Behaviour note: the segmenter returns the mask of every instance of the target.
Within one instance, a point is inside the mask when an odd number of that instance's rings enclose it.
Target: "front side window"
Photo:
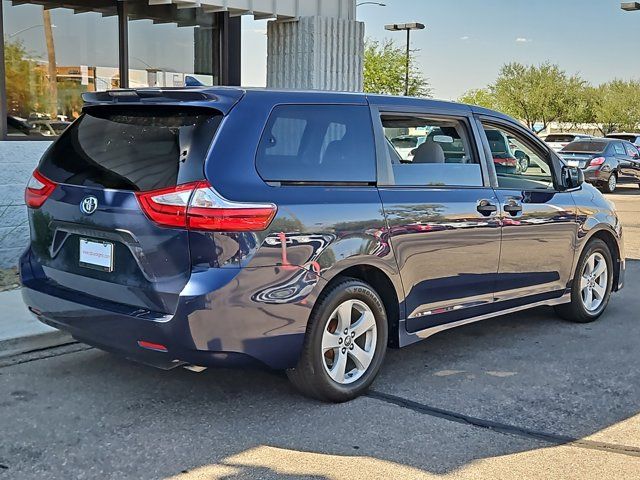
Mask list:
[[[634,158],[638,158],[640,155],[637,148],[632,144],[628,143],[630,144],[625,144],[626,150],[628,155]]]
[[[366,106],[340,105],[280,105],[273,109],[260,142],[256,158],[256,168],[264,181],[339,183],[374,183],[376,178],[374,138],[369,110]]]
[[[483,123],[484,131],[488,142],[496,172],[499,187],[504,188],[526,190],[554,189],[552,169],[548,155],[537,147],[523,135],[514,130]]]
[[[463,119],[451,118],[431,118],[423,116],[387,114],[382,114],[381,119],[387,144],[388,160],[391,164],[394,184],[405,186],[483,186],[482,172],[478,159],[474,152],[466,123]]]

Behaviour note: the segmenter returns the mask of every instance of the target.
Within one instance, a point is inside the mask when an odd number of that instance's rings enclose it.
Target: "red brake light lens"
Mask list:
[[[605,162],[605,158],[603,157],[598,157],[591,160],[589,165],[592,166],[597,166],[601,165]]]
[[[30,178],[25,190],[25,202],[28,207],[35,209],[40,208],[42,205],[56,188],[57,184],[45,177],[39,172],[35,170]]]
[[[169,227],[186,228],[187,224],[186,217],[189,200],[198,182],[194,182],[187,184],[146,192],[137,192],[136,195],[142,209],[149,218],[159,225]]]
[[[277,211],[277,207],[273,204],[260,204],[232,202],[225,199],[216,192],[207,181],[188,183],[177,187],[147,192],[140,192],[136,194],[141,207],[147,216],[156,223],[163,226],[182,228],[203,231],[225,231],[232,232],[265,230],[269,226]]]

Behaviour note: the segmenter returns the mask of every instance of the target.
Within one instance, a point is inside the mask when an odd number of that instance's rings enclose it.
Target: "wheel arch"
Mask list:
[[[381,298],[386,313],[389,330],[389,346],[394,348],[399,346],[399,330],[400,318],[402,318],[403,300],[403,291],[400,285],[393,281],[392,276],[382,268],[368,263],[358,263],[360,264],[349,265],[339,269],[335,268],[331,270],[331,275],[329,279],[324,274],[323,277],[328,280],[327,284],[323,287],[322,292],[346,277],[358,279],[371,285]]]
[[[588,244],[594,239],[600,239],[608,246],[612,256],[614,271],[613,285],[612,290],[617,291],[619,287],[621,264],[622,259],[619,242],[617,236],[607,228],[603,227],[599,228],[596,228],[591,232],[584,242],[580,252],[579,258],[581,257]]]

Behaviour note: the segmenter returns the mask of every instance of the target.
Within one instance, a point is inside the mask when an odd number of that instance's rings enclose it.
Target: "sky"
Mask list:
[[[435,97],[454,100],[470,89],[483,87],[495,80],[500,67],[505,63],[515,61],[528,64],[537,64],[547,61],[557,64],[569,73],[576,73],[595,85],[615,78],[640,79],[640,12],[625,12],[620,9],[620,0],[381,0],[387,7],[364,5],[357,8],[357,19],[365,23],[365,37],[379,40],[390,38],[396,39],[399,45],[404,46],[405,38],[403,34],[384,31],[384,24],[416,21],[426,25],[426,30],[412,32],[412,48],[420,50],[417,54],[421,68],[431,85]],[[250,86],[264,86],[266,73],[266,21],[256,21],[249,17],[243,17],[243,84]]]

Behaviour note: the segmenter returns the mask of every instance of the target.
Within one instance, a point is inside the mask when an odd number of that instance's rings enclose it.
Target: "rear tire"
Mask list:
[[[616,190],[617,186],[617,177],[615,172],[612,172],[607,182],[604,183],[603,187],[603,191],[606,193],[612,193]]]
[[[588,243],[579,260],[571,287],[571,302],[554,307],[557,314],[563,319],[578,323],[589,323],[599,318],[606,308],[610,298],[613,282],[613,262],[611,253],[606,243],[599,239],[594,239]]]
[[[313,308],[308,324],[302,352],[296,368],[287,370],[287,377],[303,395],[326,402],[342,402],[350,400],[362,394],[371,384],[379,372],[387,348],[388,328],[386,313],[380,297],[370,285],[357,279],[345,278],[323,292]]]

